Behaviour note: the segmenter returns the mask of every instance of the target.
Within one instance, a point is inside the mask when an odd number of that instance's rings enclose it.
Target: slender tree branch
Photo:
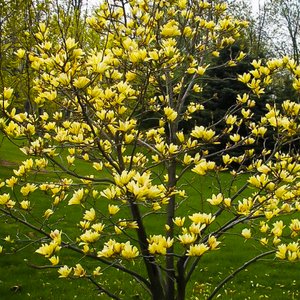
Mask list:
[[[220,283],[210,295],[207,299],[207,300],[211,300],[222,287],[231,279],[235,276],[241,271],[245,269],[251,264],[257,261],[261,258],[267,256],[276,252],[276,250],[272,250],[265,253],[263,253],[246,262],[246,263],[237,269],[233,272]]]

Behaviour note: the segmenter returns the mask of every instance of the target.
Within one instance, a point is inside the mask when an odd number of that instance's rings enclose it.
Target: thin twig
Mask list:
[[[231,279],[235,276],[241,271],[245,269],[246,267],[255,262],[261,258],[268,255],[272,254],[276,252],[276,250],[271,250],[271,251],[263,253],[257,256],[245,263],[240,267],[233,272],[219,284],[211,294],[206,300],[211,300],[222,287]]]

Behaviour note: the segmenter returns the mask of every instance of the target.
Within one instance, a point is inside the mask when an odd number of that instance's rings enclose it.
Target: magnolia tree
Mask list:
[[[226,15],[226,5],[212,1],[182,0],[124,1],[104,1],[99,9],[88,19],[88,23],[100,36],[98,49],[82,50],[71,36],[54,44],[46,24],[40,24],[36,36],[39,41],[35,52],[28,53],[20,48],[16,53],[20,60],[28,57],[35,72],[33,114],[19,113],[14,108],[14,91],[7,86],[2,92],[0,106],[2,111],[1,130],[11,139],[22,145],[20,149],[28,156],[10,177],[1,180],[0,213],[35,232],[39,240],[26,235],[25,242],[37,241],[36,252],[45,257],[45,267],[57,268],[59,278],[85,278],[91,281],[99,291],[114,299],[121,299],[118,293],[103,284],[107,269],[123,272],[134,279],[147,293],[151,299],[181,300],[186,298],[186,287],[201,257],[223,249],[220,245],[221,238],[243,222],[243,230],[238,226],[238,232],[242,239],[252,239],[265,247],[261,252],[220,282],[207,299],[212,299],[223,285],[243,268],[267,255],[280,260],[298,261],[300,257],[299,246],[297,241],[300,221],[292,215],[300,209],[298,176],[300,170],[299,155],[294,148],[299,135],[299,104],[285,99],[280,107],[268,102],[263,118],[257,120],[253,112],[256,102],[272,82],[272,76],[284,69],[290,70],[294,80],[293,89],[300,90],[300,68],[289,58],[265,62],[253,61],[253,71],[238,76],[238,80],[248,86],[250,93],[237,96],[236,102],[221,119],[207,127],[196,122],[207,101],[215,99],[203,99],[200,94],[205,86],[206,70],[220,67],[234,67],[246,54],[240,51],[234,55],[230,50],[228,60],[219,66],[214,63],[220,52],[234,44],[247,24]],[[189,188],[190,178],[194,177],[208,177],[216,186],[203,204],[188,195],[197,187]],[[64,255],[67,250],[81,255],[80,262],[70,265]],[[231,174],[230,182],[222,180],[222,173]],[[48,208],[41,214],[39,209],[41,200]],[[0,249],[4,255],[10,251],[4,244]],[[242,185],[234,187],[241,177]],[[186,214],[188,203],[194,203]],[[51,181],[43,180],[47,173]],[[14,237],[5,237],[9,242]],[[91,271],[90,264],[96,267]]]

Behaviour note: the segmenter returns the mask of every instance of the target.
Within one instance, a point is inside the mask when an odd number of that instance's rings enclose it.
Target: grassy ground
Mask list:
[[[35,253],[38,245],[29,245],[21,251],[12,255],[0,255],[0,299],[41,299],[45,300],[52,299],[108,299],[108,296],[98,295],[93,286],[86,280],[72,280],[58,279],[58,273],[52,269],[41,269],[29,268],[26,264],[42,265],[46,263],[45,258]],[[298,280],[297,271],[299,265],[274,262],[270,260],[264,260],[248,267],[229,282],[225,286],[216,297],[216,299],[279,299],[299,299]],[[205,299],[205,295],[209,294],[221,280],[228,276],[232,271],[259,253],[258,249],[254,247],[251,241],[244,242],[242,238],[230,233],[222,242],[221,249],[203,256],[188,285],[187,299]],[[118,290],[124,299],[148,299],[142,288],[136,289],[133,280],[118,272],[108,269],[100,279],[104,286],[112,286],[114,290]],[[26,157],[16,147],[4,139],[1,144],[0,151],[0,178],[4,179],[12,175],[13,168]],[[204,201],[211,193],[215,186],[209,179],[201,183],[199,178],[193,182],[194,187],[202,186],[202,195],[190,187],[190,201],[180,209],[180,215],[186,215],[202,210]],[[63,208],[61,214],[66,216],[61,225],[68,233],[68,224],[78,220],[82,213],[81,209],[76,206],[68,208],[64,213]],[[19,224],[11,223],[8,218],[0,217],[1,238],[9,235],[14,236],[19,230]],[[49,206],[49,200],[40,192],[35,198],[37,213],[42,214]],[[155,232],[163,226],[164,218],[148,217],[149,232]],[[78,263],[82,257],[62,250],[62,259],[67,263]],[[9,244],[0,239],[0,244],[11,250],[20,246],[13,243]],[[39,180],[51,180],[52,174],[39,174]],[[38,238],[30,229],[23,229],[23,233]],[[225,174],[223,180],[227,182],[230,178],[230,174]],[[193,177],[186,177],[184,182],[191,182]],[[139,263],[134,266],[129,266],[136,269],[140,268]],[[94,262],[89,262],[92,267],[96,266]],[[89,264],[83,263],[84,267]]]

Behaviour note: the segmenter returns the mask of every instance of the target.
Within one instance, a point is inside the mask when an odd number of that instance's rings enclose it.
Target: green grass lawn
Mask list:
[[[23,250],[12,255],[0,254],[0,299],[41,299],[45,300],[52,299],[109,299],[104,295],[98,295],[94,286],[84,279],[72,280],[58,279],[58,273],[52,269],[37,269],[28,267],[27,264],[43,265],[48,264],[47,260],[35,252],[39,244],[27,245]],[[273,262],[273,257],[253,264],[229,281],[215,298],[220,299],[299,299],[298,281],[298,264]],[[246,242],[239,235],[229,234],[222,240],[220,250],[208,253],[202,257],[188,285],[187,292],[187,299],[203,299],[226,277],[235,269],[239,267],[259,253],[259,249],[250,240]],[[189,215],[197,211],[208,208],[204,201],[216,188],[216,184],[208,178],[201,182],[199,178],[194,178],[196,174],[189,174],[182,180],[182,184],[193,183],[188,187],[190,197],[187,203],[183,204],[178,211],[179,215]],[[99,279],[104,286],[112,286],[113,291],[118,290],[124,299],[149,299],[142,288],[137,289],[133,279],[121,273],[108,268]],[[18,163],[26,158],[15,146],[0,136],[1,143],[0,152],[0,178],[4,179],[11,176]],[[21,246],[14,243],[10,244],[2,240],[6,235],[14,236],[18,233],[24,233],[38,240],[39,236],[26,228],[20,229],[19,224],[11,222],[7,217],[1,216],[0,221],[1,231],[0,242],[10,253]],[[76,236],[79,232],[74,232],[74,225],[81,218],[83,209],[78,206],[61,207],[60,216],[65,216],[59,225],[68,234]],[[148,232],[158,232],[164,227],[165,221],[163,216],[152,215],[146,218]],[[48,208],[52,200],[41,193],[35,193],[35,212],[42,217],[43,212]],[[63,249],[60,253],[61,261],[73,265],[81,261],[82,257]],[[51,181],[53,174],[49,173],[39,173],[35,179],[39,181]],[[93,261],[84,261],[82,266],[93,269],[98,264]],[[225,182],[230,180],[230,173],[225,173],[221,180]],[[137,262],[135,266],[128,262],[129,268],[140,269],[140,263]],[[106,209],[108,201],[101,200],[100,208]],[[78,171],[84,171],[84,165],[77,164]],[[229,216],[224,215],[219,219],[221,223]],[[200,185],[202,189],[201,193],[196,191]],[[241,226],[234,232],[241,232]],[[237,184],[241,185],[244,179]]]

